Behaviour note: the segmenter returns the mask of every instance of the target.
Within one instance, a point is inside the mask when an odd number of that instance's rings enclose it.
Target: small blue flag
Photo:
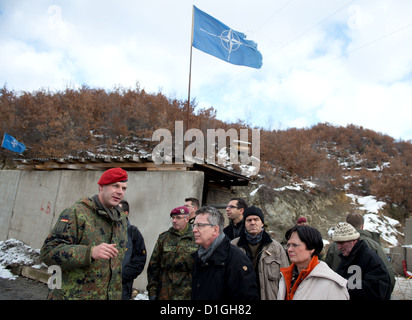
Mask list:
[[[6,133],[4,133],[3,143],[2,144],[2,148],[5,148],[14,152],[20,153],[21,155],[25,149],[25,145],[22,143],[18,142],[15,138],[11,136]]]
[[[254,41],[246,40],[246,35],[240,32],[234,30],[194,6],[193,37],[193,47],[227,62],[237,65],[241,65],[259,69],[262,65],[262,55],[257,49],[257,45]]]

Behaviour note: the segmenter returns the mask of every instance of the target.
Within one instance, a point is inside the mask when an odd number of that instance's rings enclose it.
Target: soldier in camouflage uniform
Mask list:
[[[127,242],[127,223],[126,216],[118,205],[122,199],[127,187],[127,172],[120,168],[107,169],[98,182],[99,186],[99,193],[91,198],[84,198],[75,203],[72,207],[65,209],[60,215],[56,224],[42,246],[40,254],[43,262],[48,265],[59,265],[62,271],[61,287],[49,290],[48,299],[122,299],[122,281],[121,268]]]
[[[160,234],[157,241],[150,260],[147,272],[148,282],[147,288],[150,300],[191,300],[192,268],[193,262],[191,254],[197,251],[198,247],[195,243],[193,234],[189,222],[189,212],[187,208],[183,206],[173,209],[170,215],[171,217],[173,226],[168,230]]]

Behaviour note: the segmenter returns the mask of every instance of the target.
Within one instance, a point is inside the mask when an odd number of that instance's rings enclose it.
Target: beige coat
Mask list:
[[[281,274],[280,272],[280,268],[287,267],[289,264],[285,251],[281,244],[276,241],[272,241],[272,242],[263,246],[260,257],[258,263],[259,284],[260,290],[260,296],[261,300],[275,300],[277,299],[279,283]],[[231,243],[236,246],[238,243],[240,238],[235,238]],[[242,252],[246,253],[244,247],[239,247],[242,251]]]
[[[347,280],[342,277],[329,268],[327,264],[321,261],[319,263],[302,282],[294,295],[294,300],[349,300],[349,294],[347,288],[346,289]],[[284,300],[286,293],[286,284],[282,274],[279,285],[278,300]]]

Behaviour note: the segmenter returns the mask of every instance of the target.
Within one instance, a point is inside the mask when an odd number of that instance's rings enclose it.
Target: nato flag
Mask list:
[[[25,145],[24,144],[19,142],[13,137],[5,133],[4,136],[2,146],[2,148],[6,148],[7,149],[18,153],[22,153],[25,149]]]
[[[201,10],[194,6],[193,37],[193,41],[192,46],[202,51],[232,64],[246,66],[259,69],[262,65],[262,55],[257,49],[257,45],[254,41],[246,40],[246,35],[232,29]]]

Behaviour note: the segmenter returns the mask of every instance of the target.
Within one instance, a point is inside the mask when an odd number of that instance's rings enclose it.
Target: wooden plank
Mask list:
[[[93,164],[85,164],[84,169],[87,170],[95,171],[99,171],[102,169],[98,167],[97,167]]]
[[[148,166],[147,171],[186,171],[187,169],[187,167],[180,166],[182,167],[170,166],[165,165],[163,166],[153,167],[149,167]]]
[[[48,171],[52,171],[53,169],[54,168],[50,168],[44,165],[42,165],[36,164],[38,165],[34,165],[34,168],[37,170]]]
[[[34,167],[34,165],[28,164],[19,164],[18,166],[17,164],[17,169],[20,170],[24,170],[28,171],[36,169]]]

